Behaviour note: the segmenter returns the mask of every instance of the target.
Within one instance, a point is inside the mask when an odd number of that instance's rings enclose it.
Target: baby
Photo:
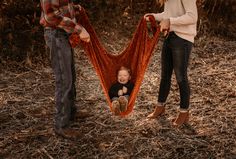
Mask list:
[[[117,77],[117,82],[111,86],[110,90],[109,91],[109,96],[112,102],[112,110],[115,115],[119,115],[122,111],[123,112],[127,110],[127,108],[129,97],[134,87],[134,84],[130,81],[131,77],[131,70],[123,66],[118,70]]]

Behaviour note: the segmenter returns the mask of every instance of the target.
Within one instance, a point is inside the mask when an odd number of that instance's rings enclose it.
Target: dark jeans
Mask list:
[[[161,61],[161,79],[159,91],[158,102],[163,103],[165,102],[169,93],[171,84],[171,78],[173,70],[174,70],[177,82],[179,87],[180,93],[180,108],[185,109],[189,109],[190,91],[187,75],[187,70],[189,58],[193,44],[190,42],[177,36],[174,32],[170,32],[170,33],[167,39],[165,39],[162,50]]]
[[[75,103],[76,93],[75,83],[76,77],[73,53],[73,51],[70,45],[68,40],[69,36],[65,31],[61,30],[46,28],[45,27],[44,37],[45,35],[45,40],[47,45],[50,49],[51,59],[51,63],[55,76],[55,90],[56,106],[55,125],[58,129],[59,128],[65,127],[69,125],[70,120],[76,111]]]

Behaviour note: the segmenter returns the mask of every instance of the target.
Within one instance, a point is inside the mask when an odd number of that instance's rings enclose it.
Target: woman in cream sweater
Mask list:
[[[156,20],[160,22],[160,27],[161,31],[166,36],[163,44],[161,56],[161,80],[159,90],[158,103],[153,113],[151,113],[147,118],[155,118],[161,115],[165,112],[165,103],[170,90],[172,73],[174,69],[174,71],[179,88],[180,94],[180,107],[178,116],[173,120],[173,126],[180,126],[185,123],[189,120],[189,109],[190,91],[187,74],[187,70],[189,58],[196,34],[196,27],[198,15],[197,12],[196,0],[159,0],[158,2],[164,5],[164,12],[155,14],[156,13],[149,13],[145,15],[146,20],[149,21],[148,15],[153,15]]]

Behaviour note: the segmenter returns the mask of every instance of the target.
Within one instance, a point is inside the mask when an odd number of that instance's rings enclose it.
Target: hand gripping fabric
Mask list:
[[[146,19],[142,18],[135,32],[131,41],[125,49],[121,53],[117,55],[110,53],[103,47],[98,38],[94,30],[89,21],[84,9],[82,9],[78,21],[88,32],[90,35],[90,42],[88,43],[80,41],[78,34],[72,34],[70,37],[70,42],[72,47],[76,47],[80,43],[83,47],[91,62],[94,67],[99,78],[103,89],[108,103],[111,110],[111,102],[108,93],[109,89],[113,83],[117,82],[117,70],[122,66],[124,66],[131,69],[132,74],[132,78],[131,80],[135,85],[130,97],[128,106],[127,111],[121,113],[120,116],[125,116],[132,112],[138,92],[144,77],[145,71],[148,65],[151,56],[154,49],[155,45],[159,39],[160,29],[156,24],[154,17],[150,16],[149,18],[151,23],[152,36],[148,35],[151,33],[148,30]]]

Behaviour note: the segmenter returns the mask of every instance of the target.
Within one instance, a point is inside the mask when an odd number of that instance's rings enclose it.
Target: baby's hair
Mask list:
[[[131,69],[128,68],[124,66],[121,66],[117,72],[118,75],[119,71],[124,70],[126,70],[129,74],[131,77]]]

